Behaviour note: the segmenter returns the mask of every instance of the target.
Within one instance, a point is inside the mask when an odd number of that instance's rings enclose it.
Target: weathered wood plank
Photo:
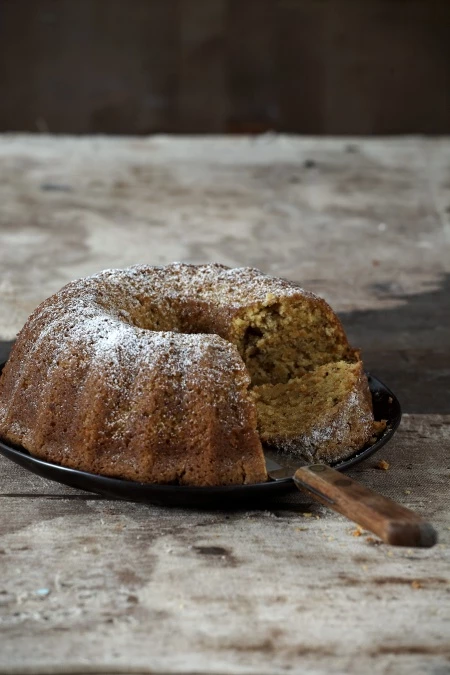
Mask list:
[[[120,0],[19,0],[1,0],[0,13],[0,129],[78,133],[145,133],[157,131],[199,132],[252,131],[270,128],[305,134],[441,133],[449,132],[449,4],[444,0],[380,0],[320,2],[313,0],[134,0],[129,4]],[[186,35],[196,32],[195,45],[187,46]],[[226,43],[231,59],[222,53]]]
[[[180,23],[179,28],[180,36],[178,52],[178,85],[177,110],[183,131],[188,133],[221,132],[225,128],[228,108],[225,65],[225,28],[226,0],[186,0],[179,4]]]
[[[38,131],[61,131],[102,133],[147,133],[156,129],[170,131],[173,123],[176,79],[176,2],[169,0],[163,3],[134,0],[132,13],[118,0],[109,0],[107,6],[101,1],[74,3],[69,0],[33,2],[24,1],[19,8],[15,2],[3,2],[0,11],[0,51],[2,63],[0,78],[3,93],[0,104],[0,124],[2,129],[23,128]]]
[[[371,672],[428,672],[444,668],[450,655],[448,640],[450,596],[449,554],[450,532],[448,477],[450,462],[450,417],[407,416],[397,437],[382,454],[391,464],[389,471],[379,471],[371,459],[353,473],[360,480],[431,517],[440,532],[441,543],[432,550],[401,550],[380,545],[366,533],[358,537],[354,525],[316,505],[272,504],[264,511],[213,512],[171,509],[87,498],[69,499],[75,492],[35,477],[2,458],[0,462],[2,491],[11,490],[16,496],[1,496],[2,512],[11,514],[0,524],[0,611],[3,646],[0,655],[0,673],[22,668],[38,673],[51,664],[60,663],[60,672],[82,670],[84,664],[98,664],[100,672],[142,671],[232,673],[284,673],[293,667],[295,672],[322,672],[331,667],[350,673]],[[28,498],[36,488],[42,496],[37,500]]]
[[[245,4],[238,0],[229,0],[228,5],[226,37],[227,67],[228,74],[227,85],[229,107],[227,125],[227,130],[233,133],[255,133],[277,128],[280,120],[279,87],[276,58],[276,18],[278,7],[272,0],[246,0]],[[288,78],[288,73],[283,74]]]
[[[12,338],[36,304],[69,280],[104,268],[141,262],[164,263],[177,259],[195,263],[214,260],[232,265],[252,265],[296,280],[327,298],[338,311],[399,309],[413,299],[418,321],[425,310],[427,320],[440,322],[441,310],[434,310],[432,289],[436,289],[442,308],[445,297],[445,273],[450,274],[450,180],[450,140],[426,139],[369,140],[315,139],[264,136],[258,139],[202,139],[151,137],[146,139],[62,138],[19,136],[5,136],[0,145],[0,262],[2,266],[0,337]],[[447,347],[448,326],[442,324],[433,333],[425,321],[415,346],[424,338],[432,348]],[[371,328],[389,345],[389,334],[372,314]],[[397,328],[403,347],[416,338],[414,332]],[[429,310],[418,296],[428,292]]]

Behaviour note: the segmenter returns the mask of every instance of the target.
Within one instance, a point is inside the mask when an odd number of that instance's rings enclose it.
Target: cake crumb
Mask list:
[[[364,530],[359,526],[358,526],[351,532],[352,536],[357,537],[361,536],[364,534]]]
[[[383,432],[384,432],[387,426],[387,422],[386,418],[381,420],[375,421],[373,423],[373,433],[377,436],[378,436]]]
[[[375,468],[380,469],[378,470],[388,471],[390,467],[390,463],[383,459],[380,459],[376,465],[375,464]]]
[[[369,545],[376,546],[383,544],[381,540],[371,536],[367,536],[369,537],[366,537],[366,541]]]
[[[411,587],[414,589],[418,589],[422,588],[422,587],[421,583],[417,580],[413,580],[411,584]]]
[[[411,490],[409,489],[405,489],[404,492],[404,494],[408,495],[411,494]]]
[[[311,518],[313,514],[310,512],[305,512],[301,514],[304,518]]]

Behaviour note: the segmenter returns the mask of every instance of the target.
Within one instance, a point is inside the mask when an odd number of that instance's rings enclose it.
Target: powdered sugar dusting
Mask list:
[[[139,286],[144,294],[156,294],[160,297],[171,296],[188,299],[195,297],[221,305],[236,307],[253,302],[263,302],[273,294],[288,296],[296,295],[311,298],[318,298],[314,294],[303,289],[294,282],[269,276],[254,268],[228,268],[219,264],[192,265],[181,263],[174,263],[163,267],[142,265],[121,269],[106,270],[80,281],[83,286],[89,285],[90,280],[100,279],[112,286],[130,290]]]

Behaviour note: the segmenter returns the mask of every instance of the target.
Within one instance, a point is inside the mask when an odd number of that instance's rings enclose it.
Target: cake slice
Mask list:
[[[287,383],[265,384],[253,387],[252,394],[257,408],[258,430],[262,441],[267,444],[303,457],[308,461],[322,461],[330,463],[343,458],[362,448],[371,438],[374,432],[374,423],[371,396],[361,360],[354,363],[339,361],[320,366],[298,378],[291,379]]]

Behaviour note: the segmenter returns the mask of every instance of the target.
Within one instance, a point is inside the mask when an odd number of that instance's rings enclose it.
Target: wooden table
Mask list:
[[[387,472],[376,468],[377,459],[369,459],[352,472],[359,480],[429,517],[439,531],[440,543],[431,550],[392,549],[300,495],[267,505],[266,510],[215,512],[162,508],[108,500],[41,479],[0,458],[0,673],[210,673],[217,674],[334,673],[450,673],[450,139],[314,139],[267,135],[257,138],[79,138],[6,135],[0,138],[0,339],[11,340],[36,304],[69,280],[105,268],[143,262],[162,264],[174,260],[260,266],[266,272],[291,278],[323,296],[338,310],[352,340],[362,347],[366,365],[395,391],[404,406],[404,420],[393,442],[379,454],[391,464]]]

